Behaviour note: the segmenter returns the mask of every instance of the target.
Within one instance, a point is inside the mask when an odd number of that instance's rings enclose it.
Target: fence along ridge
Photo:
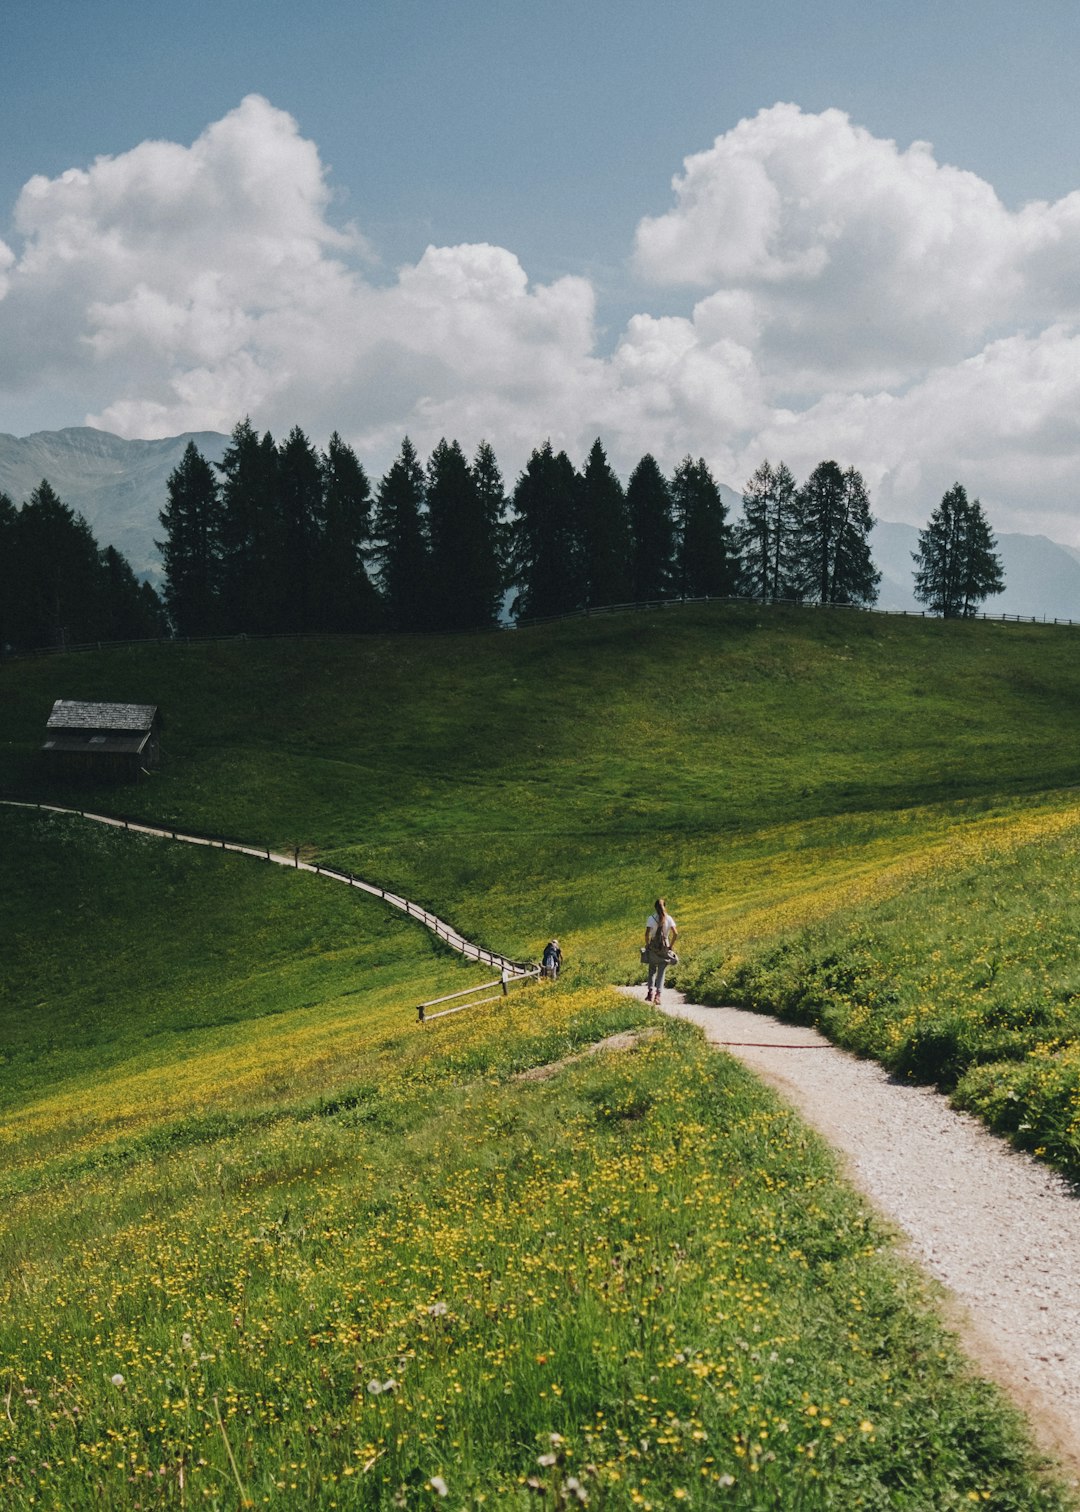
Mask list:
[[[741,604],[765,611],[773,607],[795,608],[808,611],[840,610],[896,617],[938,620],[942,618],[924,609],[786,599],[766,600],[737,595],[694,596],[678,595],[664,599],[636,600],[618,604],[585,606],[545,616],[523,616],[512,624],[483,625],[457,630],[423,631],[369,631],[365,632],[313,631],[243,632],[224,634],[157,636],[123,640],[100,640],[70,645],[33,647],[17,651],[0,652],[0,661],[151,645],[168,646],[315,639],[383,639],[405,637],[414,638],[489,635],[541,626],[568,620],[645,611],[668,610],[685,605],[716,604]],[[964,618],[969,622],[977,620],[989,623],[1079,627],[1080,621],[1062,617],[980,612]]]
[[[356,876],[350,871],[322,863],[302,860],[297,846],[292,855],[220,836],[156,825],[143,820],[34,801],[0,798],[1,805],[36,811],[71,815],[134,833],[140,833],[244,855],[338,881],[376,897],[421,924],[465,958],[486,963],[509,979],[536,975],[538,968],[535,963],[517,962],[468,940],[448,923],[415,902]]]

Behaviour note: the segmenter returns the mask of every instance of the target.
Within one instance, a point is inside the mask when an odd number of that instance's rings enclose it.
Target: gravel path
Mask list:
[[[894,1082],[881,1067],[837,1049],[815,1031],[742,1010],[688,1005],[677,992],[666,992],[666,1011],[702,1025],[709,1040],[735,1055],[780,1092],[843,1155],[851,1179],[908,1238],[913,1254],[957,1301],[951,1322],[982,1371],[998,1381],[1027,1413],[1039,1441],[1064,1461],[1072,1475],[1080,1476],[1080,1203],[1071,1185],[1034,1160],[1013,1150],[933,1090]]]

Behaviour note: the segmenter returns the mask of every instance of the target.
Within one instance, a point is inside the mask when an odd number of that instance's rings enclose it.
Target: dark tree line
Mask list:
[[[509,590],[518,618],[647,598],[733,594],[739,587],[738,555],[720,492],[704,461],[685,460],[668,480],[650,455],[641,459],[624,490],[597,440],[581,472],[548,442],[533,452],[509,498],[494,452],[485,441],[470,462],[457,441],[440,441],[424,464],[408,438],[374,491],[355,453],[335,434],[323,455],[296,428],[281,445],[244,421],[235,428],[221,464],[208,464],[192,442],[168,482],[168,501],[160,516],[166,604],[178,634],[328,630],[457,630],[496,625]]]
[[[425,463],[408,438],[374,489],[354,452],[336,433],[321,454],[296,427],[281,444],[244,421],[235,428],[222,463],[211,466],[191,443],[168,485],[162,548],[169,615],[178,634],[293,631],[457,630],[496,625],[506,602],[517,619],[665,598],[731,596],[866,606],[876,601],[880,576],[870,554],[871,509],[861,473],[823,460],[800,486],[786,465],[763,462],[745,487],[742,520],[734,526],[706,461],[686,456],[669,478],[650,454],[641,458],[624,488],[597,439],[581,470],[549,441],[532,452],[509,496],[492,448],[485,441],[470,462],[456,441],[441,440]],[[995,589],[969,570],[964,603],[973,604]],[[952,600],[925,599],[936,612],[953,613]]]
[[[247,419],[235,427],[221,464],[210,465],[192,442],[168,481],[167,503],[159,518],[166,536],[159,543],[165,577],[165,602],[178,635],[301,630],[368,630],[378,621],[376,597],[363,560],[371,532],[370,482],[354,453],[335,432],[325,453],[318,454],[298,427],[278,446],[269,433],[259,437]]]
[[[461,630],[497,625],[507,602],[517,620],[658,598],[743,596],[759,600],[871,605],[881,578],[870,556],[871,512],[864,480],[855,468],[823,460],[800,486],[786,465],[762,462],[744,488],[742,519],[734,526],[707,463],[687,456],[669,478],[647,453],[622,486],[597,438],[581,470],[549,441],[533,451],[509,497],[494,452],[485,441],[469,462],[457,441],[440,441],[424,464],[408,437],[374,491],[356,453],[335,433],[320,453],[297,426],[279,444],[245,420],[235,427],[221,463],[210,464],[191,442],[170,479],[161,521],[165,605],[113,547],[99,548],[88,525],[43,482],[21,509],[0,493],[0,646],[29,647],[157,636],[171,628],[180,635],[314,631]],[[943,617],[967,616],[1005,584],[982,506],[956,483],[934,511],[915,554],[915,597]]]
[[[142,639],[165,634],[168,628],[163,606],[152,586],[138,580],[126,558],[111,545],[100,549],[85,518],[62,502],[45,479],[19,509],[8,496],[0,492],[0,650],[58,647],[100,640]]]
[[[425,469],[408,439],[375,492],[354,451],[335,432],[324,454],[317,451],[298,427],[279,446],[269,433],[259,437],[247,419],[235,428],[222,462],[211,467],[192,442],[168,482],[168,502],[160,516],[168,611],[178,634],[444,629],[496,623],[502,596],[502,518],[505,506],[502,480],[490,448],[483,444],[470,466],[457,443],[439,443]]]
[[[520,618],[680,596],[729,596],[740,591],[740,567],[735,539],[719,489],[704,460],[683,459],[669,480],[651,455],[644,456],[631,473],[625,490],[609,465],[600,440],[595,441],[582,473],[577,474],[565,452],[554,453],[550,442],[533,452],[514,491],[510,532],[509,576],[517,589],[513,612]]]

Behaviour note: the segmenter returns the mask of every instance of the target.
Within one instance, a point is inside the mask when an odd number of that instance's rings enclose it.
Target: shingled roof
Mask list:
[[[158,707],[147,705],[85,702],[73,700],[57,699],[47,722],[47,730],[80,730],[140,732],[151,730]]]

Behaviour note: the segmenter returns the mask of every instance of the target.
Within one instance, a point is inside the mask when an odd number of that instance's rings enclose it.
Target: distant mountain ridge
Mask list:
[[[158,515],[166,503],[167,480],[191,440],[210,462],[221,461],[230,438],[218,432],[193,432],[159,440],[129,440],[86,426],[17,437],[0,433],[0,489],[21,505],[45,477],[63,501],[84,515],[101,545],[112,544],[124,553],[137,573],[156,582],[160,577],[160,555],[154,541],[161,533]],[[1080,620],[1080,549],[1059,544],[1042,535],[1003,533],[996,537],[1005,572],[1006,591],[985,603],[985,612]],[[871,536],[872,555],[882,573],[879,606],[891,609],[919,609],[913,595],[913,554],[918,544],[918,527],[902,523],[878,521]],[[741,511],[741,495],[723,484],[720,492],[734,519]]]
[[[1080,621],[1080,552],[1039,535],[1003,533],[996,535],[997,549],[1004,569],[1005,591],[986,600],[981,609],[988,614],[1007,614],[1050,619],[1070,619]],[[913,554],[918,548],[919,528],[905,523],[878,521],[871,535],[871,553],[882,574],[878,604],[884,609],[921,609],[913,596]]]
[[[229,438],[216,432],[196,432],[159,440],[128,440],[88,426],[36,433],[22,438],[0,433],[0,489],[20,506],[45,477],[62,500],[85,516],[100,545],[111,544],[124,553],[138,575],[160,578],[160,555],[153,541],[162,533],[157,517],[166,502],[168,477],[178,464],[190,440],[211,461],[221,460]]]

